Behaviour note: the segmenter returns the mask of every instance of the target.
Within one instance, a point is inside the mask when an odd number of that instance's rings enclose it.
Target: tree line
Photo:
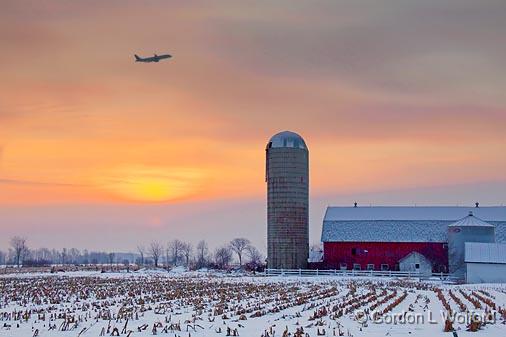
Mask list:
[[[234,266],[250,270],[261,270],[265,265],[264,257],[257,248],[253,246],[247,238],[236,238],[212,251],[205,240],[201,240],[195,247],[191,243],[177,239],[164,243],[157,241],[153,241],[146,245],[138,245],[135,253],[124,254],[111,252],[97,252],[72,248],[64,248],[60,250],[44,248],[30,249],[26,238],[16,236],[11,238],[9,247],[6,252],[0,251],[0,265],[27,266],[72,265],[135,264],[140,267],[149,267],[171,269],[177,267],[184,267],[190,270],[196,270],[204,268],[223,269],[228,269]]]
[[[232,240],[227,244],[217,248],[212,253],[206,241],[202,240],[194,247],[191,243],[175,239],[166,244],[156,241],[151,242],[148,246],[138,246],[137,251],[140,258],[139,265],[151,264],[155,267],[162,267],[171,268],[181,266],[194,270],[203,268],[228,269],[234,261],[234,255],[237,259],[238,267],[253,270],[257,270],[263,267],[264,263],[264,258],[257,248],[253,246],[249,240],[244,238],[237,238]]]

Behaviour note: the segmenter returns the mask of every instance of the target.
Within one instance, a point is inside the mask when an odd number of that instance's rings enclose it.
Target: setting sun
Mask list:
[[[144,167],[135,166],[133,167],[126,167],[113,170],[106,175],[101,177],[97,181],[98,185],[103,189],[123,199],[131,201],[152,202],[161,202],[184,198],[193,195],[201,186],[203,174],[199,170],[188,168]]]

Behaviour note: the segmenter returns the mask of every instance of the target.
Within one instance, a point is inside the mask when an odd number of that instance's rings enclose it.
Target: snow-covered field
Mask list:
[[[506,285],[449,286],[398,280],[355,278],[317,277],[303,278],[293,277],[229,276],[218,274],[192,273],[141,272],[132,273],[102,274],[94,272],[80,272],[55,275],[41,274],[0,276],[0,336],[28,337],[33,336],[149,336],[153,335],[184,336],[248,336],[263,337],[350,336],[451,336],[452,332],[443,332],[446,320],[442,317],[450,310],[456,315],[453,325],[459,336],[505,336],[506,300]],[[476,332],[465,331],[469,324],[467,311],[474,310],[478,313],[491,312],[494,306],[497,312],[495,321],[491,320]]]

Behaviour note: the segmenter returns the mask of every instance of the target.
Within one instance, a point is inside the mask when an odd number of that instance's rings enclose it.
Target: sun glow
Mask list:
[[[203,173],[199,170],[188,168],[137,167],[118,168],[97,180],[100,187],[124,199],[133,201],[154,202],[161,202],[187,198],[196,193],[201,187],[203,180]]]

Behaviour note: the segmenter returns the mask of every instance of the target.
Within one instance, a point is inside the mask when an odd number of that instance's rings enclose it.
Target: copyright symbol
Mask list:
[[[357,322],[362,324],[367,322],[368,318],[366,313],[362,310],[356,310],[354,313],[355,319]]]

